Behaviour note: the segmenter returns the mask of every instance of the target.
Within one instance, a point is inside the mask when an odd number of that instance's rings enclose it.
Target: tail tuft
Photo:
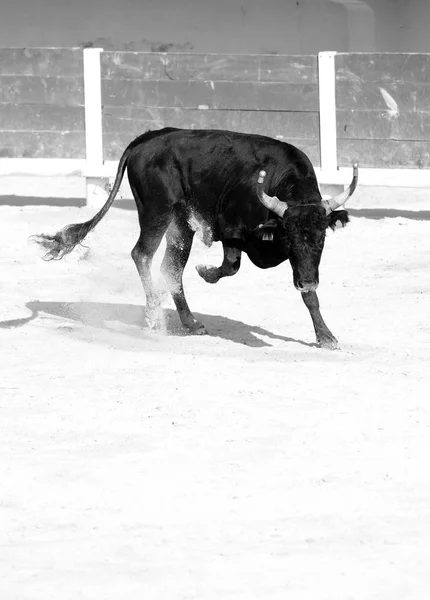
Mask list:
[[[88,233],[97,225],[107,212],[114,201],[122,180],[127,164],[128,157],[133,144],[130,144],[123,153],[118,166],[117,173],[113,187],[106,202],[96,215],[88,221],[83,223],[69,225],[53,235],[40,234],[31,236],[29,239],[37,243],[47,251],[43,259],[47,261],[54,260],[59,260],[72,251],[78,244],[82,242]]]
[[[53,235],[39,234],[41,235],[34,235],[29,238],[30,240],[39,244],[47,252],[43,257],[44,261],[59,260],[69,253],[81,242],[88,232],[87,222],[86,223],[70,225]]]

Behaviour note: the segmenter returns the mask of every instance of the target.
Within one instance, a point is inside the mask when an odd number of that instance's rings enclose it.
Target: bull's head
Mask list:
[[[319,281],[319,266],[324,245],[326,231],[328,227],[335,229],[337,222],[344,226],[349,221],[347,210],[336,210],[345,204],[356,188],[358,177],[358,166],[356,162],[353,166],[353,178],[349,187],[342,193],[327,200],[316,199],[317,201],[312,203],[294,204],[289,205],[284,201],[279,200],[276,196],[269,196],[264,191],[265,171],[260,171],[258,180],[257,191],[261,203],[283,220],[283,226],[285,230],[290,262],[293,270],[293,277],[295,288],[302,292],[309,292],[317,289]]]

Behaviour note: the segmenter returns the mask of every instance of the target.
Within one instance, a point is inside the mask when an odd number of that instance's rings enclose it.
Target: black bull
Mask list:
[[[305,154],[292,145],[262,136],[215,130],[186,130],[167,128],[147,132],[130,143],[121,157],[114,185],[106,203],[92,219],[83,223],[68,226],[53,236],[43,235],[33,237],[47,250],[46,259],[58,259],[74,249],[100,221],[113,203],[126,169],[137,208],[141,232],[132,254],[145,291],[147,320],[153,327],[158,325],[160,298],[151,276],[151,263],[162,239],[166,233],[166,250],[161,269],[184,327],[192,333],[205,333],[204,325],[193,316],[186,301],[182,281],[183,270],[188,260],[196,228],[203,232],[203,240],[208,245],[214,241],[222,241],[225,258],[220,267],[199,265],[196,270],[207,283],[216,283],[220,278],[235,274],[240,267],[241,253],[245,252],[253,263],[260,268],[273,267],[288,259],[292,265],[294,286],[299,290],[312,318],[317,341],[322,347],[335,348],[338,342],[326,325],[320,313],[316,290],[319,280],[318,269],[324,244],[327,227],[335,228],[337,222],[343,226],[349,221],[346,210],[333,210],[343,204],[354,191],[357,181],[357,165],[351,186],[342,194],[327,201],[322,200],[313,166]]]

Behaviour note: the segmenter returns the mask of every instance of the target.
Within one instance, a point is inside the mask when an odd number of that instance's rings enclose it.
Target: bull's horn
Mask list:
[[[341,206],[344,205],[349,198],[353,193],[357,185],[358,179],[358,163],[353,163],[353,178],[351,183],[348,188],[338,195],[327,200],[323,200],[322,202],[325,208],[327,214],[329,214]]]
[[[277,215],[282,218],[285,212],[289,208],[286,202],[281,201],[275,196],[271,197],[264,192],[264,181],[267,173],[263,170],[259,174],[257,188],[257,193],[260,200],[263,205]]]

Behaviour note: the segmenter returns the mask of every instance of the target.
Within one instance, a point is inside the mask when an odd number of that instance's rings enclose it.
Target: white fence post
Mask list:
[[[334,173],[337,169],[337,142],[336,119],[336,97],[335,92],[336,88],[335,73],[335,58],[336,52],[330,51],[325,51],[318,54],[319,107],[320,113],[320,147],[321,167],[322,173]]]
[[[100,177],[103,165],[102,109],[101,94],[101,74],[100,55],[103,50],[99,48],[85,48],[83,52],[84,78],[85,113],[86,162],[86,197],[87,205],[96,208],[100,208],[106,200],[108,195],[107,189],[108,179]]]

